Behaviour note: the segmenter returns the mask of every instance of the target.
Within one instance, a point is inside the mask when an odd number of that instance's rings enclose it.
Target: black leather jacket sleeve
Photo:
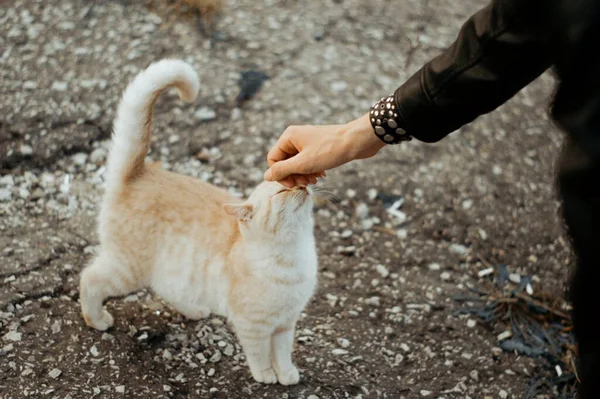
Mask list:
[[[435,142],[481,115],[492,111],[505,102],[552,65],[553,61],[549,37],[551,33],[544,15],[544,0],[493,0],[491,4],[471,17],[462,27],[456,41],[443,53],[425,65],[395,92],[395,98],[403,126],[407,132],[417,139],[426,142]]]

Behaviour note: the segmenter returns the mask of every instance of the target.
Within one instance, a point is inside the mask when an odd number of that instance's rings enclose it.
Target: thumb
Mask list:
[[[264,179],[268,181],[279,181],[293,174],[303,174],[308,173],[301,167],[302,163],[301,155],[298,155],[283,161],[275,162],[264,174]]]

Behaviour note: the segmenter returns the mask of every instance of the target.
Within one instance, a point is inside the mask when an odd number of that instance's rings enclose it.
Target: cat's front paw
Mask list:
[[[280,384],[285,385],[294,385],[298,383],[300,379],[299,370],[295,367],[293,367],[293,368],[278,372],[278,380]]]
[[[257,372],[252,372],[253,377],[257,382],[261,383],[270,384],[274,384],[278,382],[277,376],[275,372],[272,368],[269,368],[269,369]]]
[[[100,331],[105,331],[114,325],[114,319],[112,315],[107,311],[103,310],[101,318],[97,319],[92,318],[88,315],[84,314],[84,319],[87,325]]]

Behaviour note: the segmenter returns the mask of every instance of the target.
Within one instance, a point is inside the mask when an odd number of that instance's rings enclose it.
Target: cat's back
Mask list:
[[[186,234],[193,228],[204,228],[215,231],[215,227],[219,226],[218,231],[226,235],[232,234],[235,229],[235,220],[225,213],[222,204],[239,201],[229,193],[212,185],[195,178],[154,168],[149,168],[138,179],[125,185],[117,192],[107,193],[101,214],[100,221],[107,229],[114,230],[124,229],[123,222],[132,228],[155,229],[176,231],[180,230]]]

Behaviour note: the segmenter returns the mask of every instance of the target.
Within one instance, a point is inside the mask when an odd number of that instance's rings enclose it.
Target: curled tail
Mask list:
[[[137,75],[125,90],[117,111],[113,131],[113,142],[108,161],[107,180],[108,185],[118,185],[133,180],[144,171],[145,165],[144,160],[149,150],[150,144],[152,114],[154,105],[161,93],[171,87],[175,87],[183,101],[190,102],[196,99],[200,84],[198,76],[190,65],[180,60],[165,59],[152,64],[146,69]]]

